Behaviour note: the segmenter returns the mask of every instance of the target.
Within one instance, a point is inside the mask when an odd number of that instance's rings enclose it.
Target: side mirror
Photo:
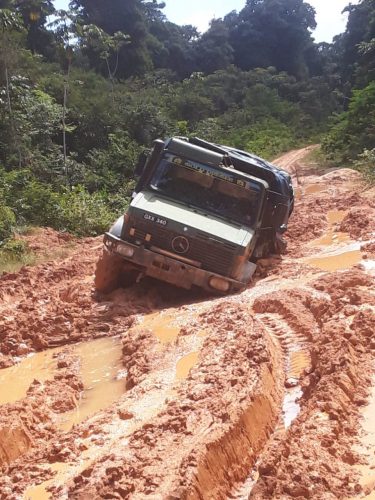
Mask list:
[[[151,152],[151,150],[149,149],[145,149],[139,156],[138,161],[136,165],[134,173],[136,177],[140,177],[141,176],[143,172],[149,156]]]

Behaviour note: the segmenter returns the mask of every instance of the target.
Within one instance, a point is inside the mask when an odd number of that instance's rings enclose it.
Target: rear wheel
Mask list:
[[[112,254],[104,247],[102,255],[98,261],[96,266],[95,277],[95,287],[97,291],[105,293],[109,293],[118,287],[122,268],[122,260],[117,256]]]

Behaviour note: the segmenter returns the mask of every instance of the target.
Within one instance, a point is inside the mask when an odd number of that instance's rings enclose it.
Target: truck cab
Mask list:
[[[259,168],[270,170],[261,165],[262,160],[240,151],[209,143],[200,139],[173,138],[166,141],[155,141],[153,150],[139,162],[137,171],[140,176],[127,213],[118,219],[104,238],[104,251],[102,260],[97,263],[96,286],[99,291],[109,291],[125,272],[137,277],[148,276],[188,289],[195,285],[210,291],[228,293],[241,290],[249,283],[256,269],[256,260],[275,249],[278,236],[285,231],[291,208],[290,192],[285,196],[281,193],[273,193],[270,183],[276,176],[259,175]],[[273,220],[270,210],[277,213]],[[247,168],[252,161],[254,169]]]

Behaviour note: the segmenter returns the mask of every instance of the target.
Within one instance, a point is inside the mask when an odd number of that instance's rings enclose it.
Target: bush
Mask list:
[[[20,221],[26,221],[34,225],[57,227],[59,219],[59,195],[48,185],[32,179],[24,186],[18,197],[15,201],[14,209]]]
[[[366,149],[370,150],[373,146],[375,142],[375,82],[372,82],[365,88],[361,90],[354,90],[352,98],[350,102],[348,111],[340,115],[336,118],[332,127],[322,143],[323,150],[329,159],[333,160],[338,163],[354,160]]]
[[[375,148],[371,150],[365,149],[362,154],[359,155],[358,159],[353,164],[355,168],[361,172],[369,183],[374,184],[375,182]]]
[[[0,246],[8,238],[11,236],[14,227],[16,223],[16,218],[14,212],[8,207],[4,205],[0,205]]]
[[[103,233],[113,222],[115,218],[115,214],[110,210],[106,202],[104,195],[100,193],[95,193],[91,195],[81,186],[77,186],[72,191],[68,191],[62,194],[59,201],[60,215],[58,229],[63,229],[80,236],[90,235],[93,236]]]
[[[24,241],[16,239],[11,239],[6,242],[1,247],[1,253],[3,257],[7,256],[10,258],[18,259],[25,255],[29,250],[27,243]]]
[[[245,129],[233,129],[229,131],[227,136],[223,141],[228,144],[236,147],[256,154],[267,159],[271,159],[277,155],[289,149],[294,147],[298,144],[295,133],[291,128],[275,119],[270,118],[257,123],[250,127]]]
[[[0,246],[0,275],[4,272],[17,272],[22,266],[26,265],[30,265],[35,263],[35,256],[30,250],[26,242],[20,240],[12,239],[8,239],[4,244]]]

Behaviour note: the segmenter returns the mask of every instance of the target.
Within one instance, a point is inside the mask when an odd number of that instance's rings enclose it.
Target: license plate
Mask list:
[[[164,226],[168,225],[167,224],[167,220],[161,218],[157,216],[145,213],[143,216],[144,219],[154,223]]]

